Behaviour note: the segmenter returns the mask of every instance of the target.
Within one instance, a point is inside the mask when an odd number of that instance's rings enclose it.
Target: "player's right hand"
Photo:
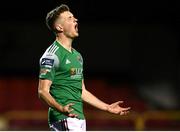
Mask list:
[[[73,113],[73,109],[70,107],[74,105],[73,103],[70,103],[64,106],[62,111],[66,116],[74,118],[79,116],[78,115]]]

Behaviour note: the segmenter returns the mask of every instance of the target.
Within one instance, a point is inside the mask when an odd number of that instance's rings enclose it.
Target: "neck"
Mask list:
[[[58,36],[56,37],[56,41],[57,41],[66,49],[70,52],[72,52],[72,42],[73,40],[69,38],[61,36],[62,37]]]

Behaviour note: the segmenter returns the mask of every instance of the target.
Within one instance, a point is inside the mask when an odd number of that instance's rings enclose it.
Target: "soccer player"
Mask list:
[[[100,100],[87,90],[85,87],[83,76],[83,60],[81,54],[72,47],[72,43],[74,39],[79,36],[78,31],[78,21],[73,15],[69,9],[68,5],[63,4],[50,11],[47,15],[46,19],[46,23],[48,27],[51,31],[55,33],[56,38],[54,42],[49,46],[42,56],[40,60],[40,66],[39,81],[38,92],[40,99],[49,105],[48,120],[50,130],[56,131],[63,131],[67,130],[74,131],[72,130],[79,131],[86,131],[86,125],[85,118],[83,112],[83,101],[101,110],[105,111],[119,115],[126,115],[129,111],[130,107],[125,108],[118,106],[123,101],[118,101],[112,104],[108,104]]]

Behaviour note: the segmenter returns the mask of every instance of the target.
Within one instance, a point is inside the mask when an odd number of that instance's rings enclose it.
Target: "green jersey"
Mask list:
[[[50,46],[49,46],[43,55],[40,60],[40,69],[39,78],[42,79],[47,79],[52,81],[52,84],[50,88],[50,93],[53,98],[60,104],[64,106],[70,103],[75,103],[72,107],[73,111],[73,113],[78,114],[78,118],[83,119],[84,119],[83,108],[82,99],[81,97],[82,93],[82,89],[83,69],[83,60],[80,54],[74,49],[73,48],[71,53],[66,49],[59,43],[56,41]],[[50,107],[48,112],[49,122],[52,122],[67,118],[67,116],[66,116],[55,109]]]

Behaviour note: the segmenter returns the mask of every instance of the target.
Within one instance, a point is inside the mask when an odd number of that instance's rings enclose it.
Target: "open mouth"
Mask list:
[[[75,29],[78,33],[78,24],[75,24]]]

